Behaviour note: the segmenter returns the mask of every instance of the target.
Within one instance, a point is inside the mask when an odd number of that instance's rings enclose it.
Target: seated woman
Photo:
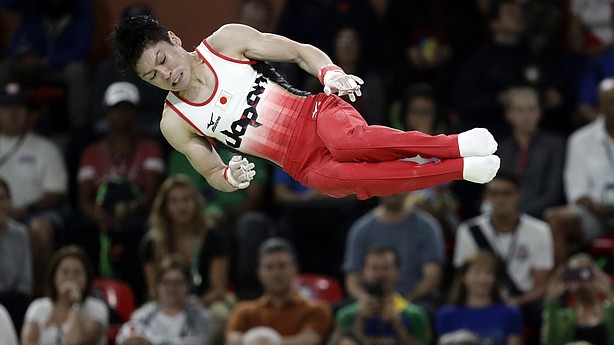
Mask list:
[[[452,287],[451,298],[452,305],[441,307],[437,313],[437,330],[440,336],[460,330],[465,330],[473,333],[485,343],[496,345],[517,345],[522,344],[522,337],[523,325],[521,312],[518,308],[504,304],[499,292],[498,265],[497,259],[490,253],[485,251],[479,251],[469,257],[459,269]]]
[[[228,255],[226,243],[221,235],[217,232],[209,229],[204,212],[205,201],[195,186],[187,176],[181,175],[176,175],[167,179],[160,187],[154,202],[150,217],[151,221],[151,227],[143,240],[141,256],[148,291],[150,298],[155,298],[157,289],[155,282],[155,273],[164,257],[177,254],[190,268],[189,274],[190,291],[195,292],[200,298],[202,303],[212,312],[216,325],[216,337],[221,337],[233,303],[226,303],[230,298],[227,294],[226,287],[228,280]]]
[[[68,246],[60,249],[53,255],[48,267],[48,275],[47,287],[50,296],[34,300],[30,305],[26,313],[24,326],[21,335],[22,344],[26,345],[45,344],[98,344],[103,345],[107,343],[106,330],[108,325],[109,311],[103,300],[90,296],[93,278],[93,272],[92,265],[87,255],[79,246]]]
[[[562,345],[575,341],[585,341],[592,344],[614,344],[614,315],[613,294],[610,279],[594,262],[590,256],[580,253],[570,258],[566,264],[558,267],[554,272],[548,284],[544,308],[544,314],[542,336],[542,345]],[[560,299],[565,294],[574,302],[565,307],[561,306]]]
[[[135,311],[131,318],[131,322],[137,322],[143,324],[148,340],[154,345],[169,344],[194,345],[210,345],[213,332],[213,325],[211,317],[208,312],[200,303],[198,299],[189,296],[191,275],[188,267],[177,256],[170,256],[162,260],[155,274],[155,293],[156,299],[145,304]]]

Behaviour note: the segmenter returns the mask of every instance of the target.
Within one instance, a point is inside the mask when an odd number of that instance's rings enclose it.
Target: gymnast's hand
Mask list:
[[[336,92],[340,96],[348,95],[351,101],[354,102],[357,96],[361,96],[361,85],[365,83],[362,79],[356,76],[347,74],[340,69],[327,70],[322,79],[324,87],[324,94],[329,95]]]
[[[239,189],[243,189],[247,188],[252,180],[256,173],[253,169],[256,166],[245,158],[241,156],[233,156],[229,162],[227,167],[224,172],[224,176],[228,183],[234,187]]]

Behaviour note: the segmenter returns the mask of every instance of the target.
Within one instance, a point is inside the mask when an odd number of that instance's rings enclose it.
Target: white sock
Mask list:
[[[460,154],[461,157],[467,157],[478,156],[482,157],[492,155],[497,149],[498,145],[493,136],[486,128],[475,128],[470,130],[463,132],[458,135],[458,142]]]
[[[495,176],[500,166],[500,157],[494,155],[483,157],[467,157],[463,159],[464,166],[463,167],[463,178],[468,181],[483,184],[492,180]]]

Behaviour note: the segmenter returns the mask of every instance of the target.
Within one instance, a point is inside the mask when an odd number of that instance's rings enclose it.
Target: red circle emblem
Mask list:
[[[225,96],[222,96],[220,99],[220,103],[222,104],[226,104],[228,100],[227,99]]]

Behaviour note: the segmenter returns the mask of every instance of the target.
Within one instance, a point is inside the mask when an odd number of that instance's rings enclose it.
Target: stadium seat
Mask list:
[[[309,299],[317,299],[326,301],[330,303],[339,302],[343,297],[343,291],[338,281],[334,278],[324,275],[312,273],[300,273],[295,279],[294,283],[297,289],[302,296]]]
[[[584,252],[594,257],[614,256],[614,235],[605,235],[595,239],[588,243],[584,249]]]
[[[121,326],[121,324],[129,320],[132,313],[135,309],[136,305],[134,294],[130,286],[126,283],[122,281],[114,279],[107,279],[99,278],[94,280],[93,287],[95,295],[101,298],[107,303],[109,307],[115,311],[119,319],[114,321],[112,317],[107,333],[108,344],[111,345],[115,344],[115,338]]]

